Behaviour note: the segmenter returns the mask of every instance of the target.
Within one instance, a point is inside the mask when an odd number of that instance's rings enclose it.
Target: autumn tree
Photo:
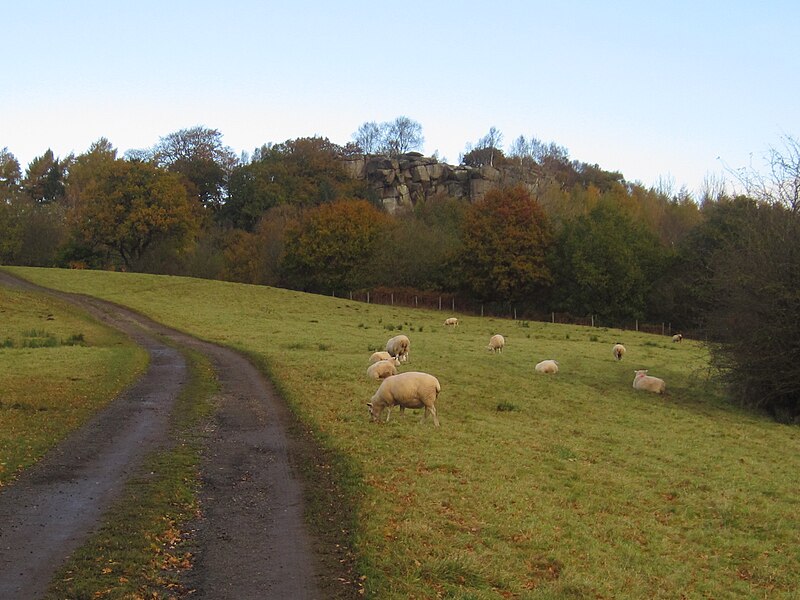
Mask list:
[[[370,285],[374,282],[381,261],[374,259],[380,255],[390,218],[365,200],[341,200],[309,209],[295,224],[287,229],[285,241],[285,256],[282,266],[283,280],[291,287],[307,291],[325,293],[340,293]]]
[[[70,218],[76,242],[93,251],[104,251],[118,257],[126,269],[139,270],[147,253],[158,244],[167,244],[177,254],[190,243],[199,223],[199,216],[178,174],[166,172],[150,163],[114,160],[102,165],[77,196],[71,210]]]
[[[552,239],[549,223],[542,209],[524,187],[494,189],[470,206],[465,215],[462,230],[463,250],[461,261],[465,282],[469,290],[480,299],[488,301],[515,302],[529,303],[541,298],[542,291],[553,281],[545,258]]]

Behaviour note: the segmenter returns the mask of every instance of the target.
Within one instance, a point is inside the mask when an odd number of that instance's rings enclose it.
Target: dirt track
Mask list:
[[[203,519],[198,526],[196,561],[187,581],[192,598],[225,599],[291,599],[344,597],[338,573],[320,574],[326,561],[314,550],[320,546],[305,526],[302,487],[289,462],[294,443],[287,433],[289,411],[257,369],[237,352],[204,342],[162,326],[124,308],[92,298],[48,291],[81,307],[100,320],[127,333],[151,354],[151,365],[141,380],[111,403],[110,407],[73,435],[0,494],[0,598],[29,600],[41,596],[52,576],[70,552],[81,544],[128,478],[135,471],[145,453],[169,442],[166,427],[172,405],[186,378],[186,366],[180,353],[157,339],[161,334],[180,346],[194,348],[210,358],[221,384],[214,424],[205,448],[201,500]],[[39,292],[43,289],[0,273],[0,283]]]

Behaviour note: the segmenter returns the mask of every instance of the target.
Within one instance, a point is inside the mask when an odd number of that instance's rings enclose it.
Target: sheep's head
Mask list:
[[[368,411],[370,416],[370,421],[373,422],[378,421],[379,410],[375,408],[374,404],[371,402],[367,402]]]

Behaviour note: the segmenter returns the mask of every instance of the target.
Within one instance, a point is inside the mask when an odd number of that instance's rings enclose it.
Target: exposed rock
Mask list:
[[[466,199],[472,202],[479,200],[490,190],[501,186],[522,184],[532,193],[537,192],[538,180],[529,174],[522,173],[518,168],[505,166],[499,167],[486,166],[478,168],[463,165],[451,166],[416,152],[412,152],[395,157],[380,155],[353,156],[343,159],[343,166],[350,177],[366,181],[373,188],[388,212],[394,214],[400,209],[412,208],[416,203],[438,194],[445,194],[452,197]]]

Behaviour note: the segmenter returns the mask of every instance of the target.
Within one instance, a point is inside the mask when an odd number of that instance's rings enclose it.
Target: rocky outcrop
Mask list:
[[[501,186],[523,184],[534,194],[538,185],[538,180],[530,171],[524,172],[517,168],[506,166],[499,168],[489,166],[473,167],[463,165],[455,166],[442,163],[436,159],[413,152],[394,157],[379,155],[356,155],[343,158],[343,166],[350,177],[367,181],[388,212],[393,214],[404,209],[412,208],[417,202],[439,195],[465,199],[471,202],[479,200],[491,189]]]

